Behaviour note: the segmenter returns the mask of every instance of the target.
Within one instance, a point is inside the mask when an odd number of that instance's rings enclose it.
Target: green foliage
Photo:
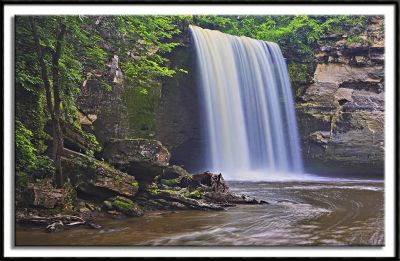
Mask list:
[[[115,36],[116,45],[120,47],[118,51],[120,66],[124,76],[124,88],[123,99],[128,108],[128,112],[130,128],[137,131],[132,135],[144,136],[155,129],[155,114],[161,90],[161,86],[159,82],[163,77],[173,77],[177,71],[168,68],[168,60],[165,55],[181,44],[173,37],[181,33],[180,26],[185,17],[181,16],[117,16],[115,17],[106,17],[103,23],[110,26],[119,28],[117,32],[121,34]]]
[[[293,61],[288,65],[288,67],[289,75],[291,80],[295,82],[298,82],[307,83],[313,75],[312,70],[309,65],[302,63],[297,63]]]
[[[275,42],[279,44],[282,50],[283,55],[287,58],[289,66],[289,72],[293,81],[307,81],[306,76],[312,68],[306,65],[295,66],[292,62],[299,63],[309,63],[313,61],[314,55],[324,43],[324,37],[334,34],[348,34],[348,44],[361,40],[360,33],[364,31],[370,17],[364,16],[308,16],[304,15],[288,16],[256,16],[252,15],[238,16],[212,16],[202,15],[192,18],[195,24],[206,28],[219,30],[223,32],[235,35],[249,37],[262,40]]]
[[[66,183],[63,186],[63,197],[64,203],[63,201],[64,206],[64,210],[68,211],[72,211],[74,206],[77,199],[77,193],[73,186],[72,185],[69,179],[68,179]]]
[[[349,37],[346,40],[347,45],[351,45],[349,46],[356,44],[367,45],[371,42],[358,35],[354,35]]]
[[[25,185],[28,180],[33,180],[38,178],[51,177],[54,171],[54,166],[53,161],[46,156],[38,155],[38,151],[33,145],[31,141],[33,136],[31,131],[26,128],[20,121],[16,121],[15,126],[15,143],[16,169],[17,185]]]

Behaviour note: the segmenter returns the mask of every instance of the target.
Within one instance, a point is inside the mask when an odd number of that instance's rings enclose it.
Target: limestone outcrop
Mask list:
[[[365,177],[379,177],[383,175],[384,153],[384,56],[383,33],[380,29],[383,21],[377,18],[362,36],[368,37],[369,42],[353,44],[348,44],[346,40],[346,34],[335,37],[332,46],[321,46],[321,52],[316,55],[317,66],[314,75],[313,81],[297,100],[297,109],[299,128],[302,139],[303,155],[306,162],[306,170],[321,174],[338,174]]]
[[[76,188],[77,190],[90,196],[98,197],[100,199],[118,195],[132,197],[136,195],[138,191],[138,182],[136,181],[134,176],[121,172],[105,162],[97,160],[82,154],[72,151],[66,150],[62,159],[62,164],[65,176],[69,178]]]

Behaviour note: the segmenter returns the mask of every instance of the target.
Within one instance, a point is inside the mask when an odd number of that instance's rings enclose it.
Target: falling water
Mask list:
[[[303,167],[291,87],[288,75],[286,64],[279,47],[276,43],[262,41],[244,37],[238,37],[222,33],[218,31],[203,29],[192,25],[190,28],[197,54],[200,77],[200,82],[207,122],[207,136],[209,152],[209,167],[211,171],[223,172],[226,177],[231,179],[242,178],[250,173],[262,173],[266,176],[275,174],[284,175],[288,173],[303,173]]]

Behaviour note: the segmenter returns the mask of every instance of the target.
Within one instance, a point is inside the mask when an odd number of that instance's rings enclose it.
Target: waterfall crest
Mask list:
[[[247,173],[256,172],[265,175],[272,173],[303,173],[303,167],[293,97],[286,64],[279,47],[276,43],[262,41],[244,37],[238,37],[194,26],[189,26],[196,51],[200,77],[200,83],[207,124],[208,158],[208,169],[214,171],[223,173],[227,178],[234,179],[246,177]]]

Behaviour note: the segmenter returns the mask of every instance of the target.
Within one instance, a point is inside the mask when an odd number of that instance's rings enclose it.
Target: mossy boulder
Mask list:
[[[122,172],[114,168],[105,162],[97,160],[93,158],[77,152],[66,150],[62,159],[62,165],[65,176],[69,178],[76,188],[77,190],[96,197],[105,198],[118,195],[132,197],[136,195],[140,186],[133,176]]]
[[[127,173],[136,177],[140,181],[152,181],[156,176],[161,175],[165,167],[169,166],[170,153],[158,140],[138,139],[113,139],[106,143],[103,152],[103,158],[112,165]]]
[[[129,216],[141,216],[143,215],[143,211],[138,204],[127,198],[120,196],[116,196],[118,197],[114,197],[110,198],[103,202],[103,205],[106,210],[114,210],[122,213]]]
[[[164,169],[162,174],[158,177],[158,180],[161,184],[166,185],[171,187],[176,186],[184,188],[195,189],[202,185],[198,181],[193,179],[192,175],[190,174],[184,169],[182,167],[173,165],[174,166],[169,166]]]

